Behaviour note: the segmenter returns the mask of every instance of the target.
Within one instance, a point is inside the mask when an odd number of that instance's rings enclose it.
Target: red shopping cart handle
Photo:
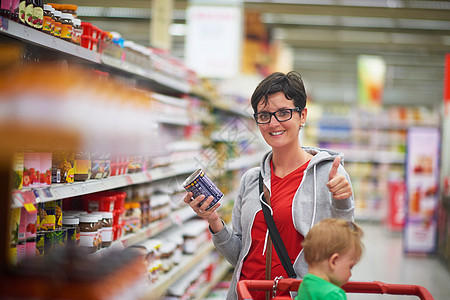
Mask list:
[[[341,287],[348,293],[361,293],[380,294],[403,295],[411,295],[419,297],[422,300],[434,300],[434,299],[430,292],[424,287],[416,285],[394,284],[389,284],[377,281],[371,282],[362,282],[350,281]],[[238,282],[237,289],[239,300],[251,300],[252,298],[250,290],[272,291],[274,282],[270,280],[243,280]],[[302,280],[292,279],[282,279],[278,281],[277,290],[280,291],[297,291]],[[284,296],[276,297],[274,299],[282,300],[291,299],[291,298]]]

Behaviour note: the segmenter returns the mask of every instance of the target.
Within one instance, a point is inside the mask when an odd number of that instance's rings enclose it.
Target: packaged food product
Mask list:
[[[60,6],[60,10],[64,13],[68,13],[72,15],[75,19],[77,16],[77,5],[71,4],[63,4]]]
[[[203,203],[209,196],[213,196],[213,200],[206,210],[209,210],[215,206],[222,199],[224,195],[216,185],[212,181],[203,171],[202,169],[199,169],[193,173],[184,181],[182,185],[186,190],[188,192],[193,192],[193,198],[195,198],[202,194],[206,196],[204,200],[198,204],[200,207]]]
[[[45,4],[44,3],[43,10],[44,14],[43,15],[43,20],[42,31],[49,34],[52,34],[52,24],[53,20],[52,17],[54,9],[53,9],[51,5]]]
[[[55,11],[53,15],[54,16],[53,21],[54,19],[54,28],[53,35],[56,37],[61,37],[62,24],[61,22],[62,12],[58,10],[57,11],[55,7]]]
[[[86,214],[87,215],[80,215],[79,219],[80,235],[80,247],[85,247],[88,251],[93,252],[97,251],[98,247],[98,239],[97,241],[99,231],[98,226],[98,217],[94,216]]]
[[[82,44],[81,43],[82,30],[81,25],[81,20],[77,18],[76,17],[73,21],[72,40],[72,42],[78,45]]]
[[[79,246],[80,242],[80,235],[79,218],[74,216],[64,216],[62,221],[63,227],[64,229],[65,227],[65,242],[67,247],[75,247]]]
[[[43,18],[44,14],[43,9],[43,1],[41,0],[37,0],[39,1],[33,1],[34,6],[33,9],[32,25],[35,29],[40,30],[42,30],[43,24]]]
[[[89,179],[91,174],[91,162],[89,153],[85,152],[77,152],[74,157],[74,181],[85,181]]]
[[[12,178],[13,188],[18,190],[22,189],[23,185],[23,181],[24,161],[24,153],[20,152],[16,153],[14,153],[13,162],[13,173]]]
[[[113,238],[113,213],[111,212],[101,212],[102,218],[102,232],[101,236],[102,240],[102,247],[108,247],[111,245]]]
[[[61,34],[60,38],[61,38],[64,40],[71,42],[72,40],[73,22],[73,18],[72,14],[68,13],[62,13],[61,16]]]
[[[63,150],[55,150],[52,154],[51,180],[52,183],[69,183],[74,182],[74,153],[69,151]]]

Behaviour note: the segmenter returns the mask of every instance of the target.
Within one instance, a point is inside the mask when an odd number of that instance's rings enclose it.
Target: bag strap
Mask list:
[[[264,215],[269,231],[269,233],[278,256],[281,262],[289,277],[290,278],[296,278],[296,275],[293,266],[281,237],[273,219],[270,209],[262,203],[261,204]],[[267,189],[263,183],[263,179],[261,173],[259,175],[259,187],[260,195],[263,194],[262,197],[263,201],[270,205],[270,195]]]

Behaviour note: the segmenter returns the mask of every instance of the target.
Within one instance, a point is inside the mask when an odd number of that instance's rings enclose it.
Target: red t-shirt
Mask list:
[[[309,161],[283,178],[275,176],[273,170],[272,161],[271,164],[271,203],[274,221],[277,227],[292,262],[293,264],[302,248],[301,244],[304,238],[294,227],[292,216],[292,201],[303,177],[303,174],[309,162]],[[262,209],[256,214],[251,233],[252,243],[249,252],[244,260],[240,278],[240,280],[248,279],[257,280],[265,280],[265,271],[266,257],[263,252],[267,227]],[[274,247],[272,245],[272,265],[271,278],[273,279],[277,276],[281,276],[288,278],[287,273],[283,267],[277,254]],[[253,299],[264,299],[264,291],[251,291]]]

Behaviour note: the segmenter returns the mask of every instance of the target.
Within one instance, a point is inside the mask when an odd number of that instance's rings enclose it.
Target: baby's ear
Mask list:
[[[337,253],[333,253],[335,254],[332,254],[328,260],[328,265],[330,269],[330,270],[334,271],[336,267],[337,261],[339,258],[339,254]]]

